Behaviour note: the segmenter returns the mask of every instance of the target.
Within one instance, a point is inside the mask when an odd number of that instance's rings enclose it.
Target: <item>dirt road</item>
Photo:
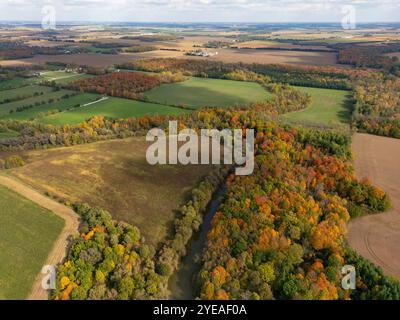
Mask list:
[[[350,244],[359,254],[382,267],[385,273],[400,279],[400,165],[400,140],[396,139],[381,137],[365,134],[355,134],[353,138],[353,152],[355,156],[355,167],[358,178],[370,177],[373,183],[389,193],[393,204],[393,209],[385,213],[363,217],[352,222],[349,226],[348,240]]]
[[[4,175],[0,175],[0,183],[10,189],[46,209],[51,211],[66,221],[64,228],[54,244],[54,245],[44,265],[56,265],[64,259],[68,245],[68,239],[70,235],[77,233],[79,225],[79,219],[77,214],[71,209],[51,199],[44,196],[23,184],[15,179],[8,177]],[[32,291],[27,298],[29,300],[48,300],[48,292],[42,288],[41,284],[44,274],[38,274],[32,287]]]

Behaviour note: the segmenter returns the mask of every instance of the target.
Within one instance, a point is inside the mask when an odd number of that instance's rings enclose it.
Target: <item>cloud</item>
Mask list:
[[[155,19],[174,21],[212,21],[241,21],[245,19],[249,21],[266,21],[283,20],[296,22],[297,20],[308,21],[340,21],[341,7],[345,5],[353,5],[361,11],[360,20],[383,21],[400,16],[399,0],[257,0],[0,0],[0,19],[25,19],[29,17],[35,18],[43,5],[50,4],[56,6],[59,17],[66,20],[119,20],[132,21],[157,20]]]

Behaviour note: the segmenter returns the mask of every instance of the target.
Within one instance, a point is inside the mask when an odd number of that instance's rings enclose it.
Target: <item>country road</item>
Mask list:
[[[388,212],[364,217],[352,221],[349,226],[348,239],[349,243],[359,254],[378,265],[382,267],[386,274],[394,276],[400,280],[400,165],[400,139],[395,139],[364,134],[355,134],[353,137],[353,151],[355,158],[355,165],[356,173],[358,178],[368,177],[372,180],[373,184],[380,187],[384,190],[389,193],[393,204],[393,209]]]
[[[15,179],[4,175],[0,175],[0,184],[28,199],[42,207],[48,209],[66,221],[64,228],[58,237],[44,265],[56,265],[63,261],[69,243],[68,238],[72,235],[77,233],[79,225],[80,224],[78,215],[71,209],[51,199],[46,197]],[[42,288],[41,284],[44,274],[38,274],[33,284],[31,292],[27,298],[27,300],[48,300],[48,292]]]

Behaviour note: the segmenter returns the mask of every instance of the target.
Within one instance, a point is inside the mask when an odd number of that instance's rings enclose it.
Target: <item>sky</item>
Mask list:
[[[156,22],[335,22],[340,23],[346,14],[342,11],[344,5],[352,5],[355,9],[355,15],[357,23],[368,22],[400,22],[400,0],[0,0],[0,20],[13,21],[41,21],[50,5],[55,9],[56,21],[71,21]]]

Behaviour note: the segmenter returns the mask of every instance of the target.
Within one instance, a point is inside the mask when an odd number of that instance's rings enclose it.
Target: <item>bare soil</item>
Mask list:
[[[353,138],[353,152],[355,156],[355,165],[356,173],[359,178],[369,177],[373,183],[389,193],[393,204],[393,209],[385,213],[363,217],[351,222],[349,226],[348,239],[351,246],[360,254],[364,257],[383,268],[386,273],[400,279],[400,169],[400,139],[395,139],[364,134],[355,134]]]

